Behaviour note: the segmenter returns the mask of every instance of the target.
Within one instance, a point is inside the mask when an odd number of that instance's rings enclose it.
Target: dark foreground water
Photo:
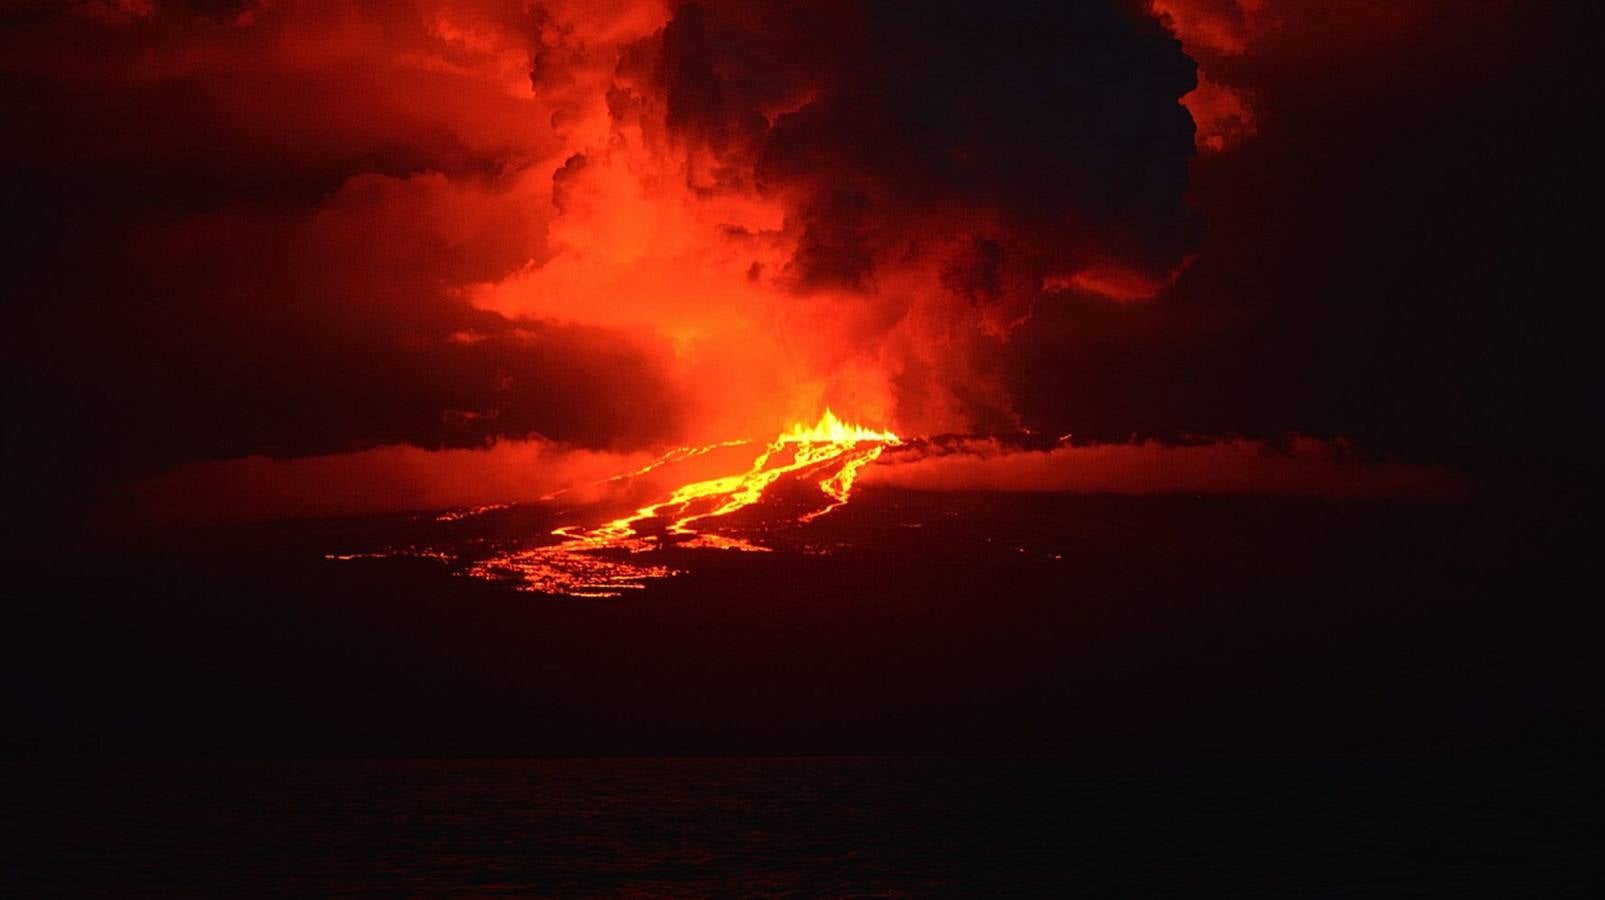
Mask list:
[[[8,768],[6,818],[14,860],[5,873],[7,895],[220,896],[227,894],[656,896],[1195,895],[1207,890],[1269,896],[1582,895],[1601,864],[1594,844],[1601,792],[1582,769],[1547,764],[1407,758],[1195,756],[1182,759],[833,758],[29,763]]]

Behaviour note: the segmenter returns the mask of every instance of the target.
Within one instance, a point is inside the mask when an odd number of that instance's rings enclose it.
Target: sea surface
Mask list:
[[[26,762],[7,767],[5,816],[11,860],[0,886],[8,896],[862,896],[1332,896],[1585,896],[1602,863],[1595,844],[1602,793],[1582,769],[1534,760],[1217,755],[1179,757],[1053,758],[741,758],[168,762]]]

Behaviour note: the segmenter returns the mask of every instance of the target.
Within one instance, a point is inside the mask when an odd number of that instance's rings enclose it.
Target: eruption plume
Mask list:
[[[914,433],[1011,429],[1021,424],[1001,375],[1014,329],[1057,292],[1118,282],[1121,300],[1149,298],[1173,279],[1194,249],[1201,221],[1184,197],[1194,126],[1178,99],[1196,86],[1193,65],[1172,35],[1140,5],[1076,2],[1072,14],[1043,19],[1034,4],[938,2],[911,9],[890,1],[766,4],[719,0],[671,5],[550,3],[541,14],[532,80],[566,149],[554,168],[548,258],[534,259],[510,277],[473,286],[466,294],[476,306],[503,314],[656,334],[672,345],[699,441],[723,434],[762,434],[830,407]]]

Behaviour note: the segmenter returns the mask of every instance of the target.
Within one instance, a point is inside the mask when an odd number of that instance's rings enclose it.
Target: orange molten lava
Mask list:
[[[621,590],[642,588],[646,579],[676,574],[669,567],[639,565],[620,557],[618,551],[634,554],[665,547],[729,549],[761,552],[769,549],[742,537],[713,530],[719,520],[757,503],[774,483],[788,477],[815,481],[825,503],[792,519],[797,523],[808,523],[848,503],[858,473],[901,439],[895,434],[844,422],[828,409],[812,428],[798,423],[769,443],[745,472],[683,485],[662,501],[639,508],[634,513],[586,530],[572,525],[552,532],[563,540],[557,544],[521,550],[481,561],[468,571],[476,577],[500,579],[515,578],[527,590],[595,597],[617,596]],[[679,460],[743,442],[728,442],[707,447],[676,449],[654,463],[625,477],[632,477]]]

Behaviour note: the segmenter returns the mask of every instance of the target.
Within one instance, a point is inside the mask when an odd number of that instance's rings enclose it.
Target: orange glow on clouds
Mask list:
[[[1197,128],[1196,142],[1200,151],[1218,153],[1252,136],[1257,130],[1254,110],[1241,91],[1219,84],[1200,72],[1198,88],[1181,99],[1193,117]]]
[[[1150,8],[1171,26],[1191,52],[1205,52],[1236,56],[1247,52],[1253,42],[1272,28],[1275,23],[1268,8],[1270,0],[1151,0]]]
[[[1253,45],[1275,29],[1277,22],[1272,13],[1270,0],[1151,0],[1150,9],[1175,32],[1188,53],[1208,64],[1212,58],[1239,56],[1251,52]],[[1256,113],[1243,89],[1216,81],[1201,66],[1198,76],[1198,87],[1181,99],[1197,125],[1196,146],[1202,153],[1220,153],[1255,134]]]
[[[1099,265],[1086,268],[1066,278],[1053,278],[1045,280],[1044,287],[1049,290],[1071,289],[1118,302],[1131,302],[1151,300],[1179,278],[1190,259],[1167,276],[1159,277],[1124,267],[1109,265]]]
[[[921,196],[919,207],[903,210],[881,185],[860,183],[885,172],[854,173],[850,165],[869,165],[848,152],[841,172],[815,172],[820,157],[779,158],[758,144],[813,116],[843,115],[855,95],[825,67],[780,70],[789,87],[755,101],[757,118],[735,126],[719,119],[747,86],[717,69],[688,99],[672,94],[682,65],[692,78],[703,61],[695,29],[711,17],[741,40],[772,40],[743,31],[771,14],[714,4],[705,11],[653,2],[596,4],[548,3],[538,18],[532,78],[537,102],[546,104],[561,149],[543,159],[539,168],[554,174],[542,248],[512,271],[459,286],[459,295],[474,307],[506,317],[578,324],[660,337],[673,349],[673,373],[689,402],[687,441],[715,440],[731,434],[761,435],[830,406],[853,417],[922,432],[1013,426],[1018,417],[986,358],[1031,314],[1045,285],[1100,267],[1128,272],[1119,299],[1135,299],[1135,282],[1164,283],[1147,254],[1128,262],[1126,244],[1066,214],[1024,227],[984,199]],[[688,113],[685,104],[705,101],[707,92],[726,98]],[[822,222],[854,228],[850,235],[831,234]],[[951,158],[963,162],[968,151],[955,146]],[[819,182],[841,178],[839,191]]]
[[[1256,113],[1246,92],[1203,76],[1184,98],[1193,68],[1154,21],[1109,26],[1138,59],[1128,74],[1064,70],[1086,81],[1087,106],[1065,121],[1115,121],[1079,151],[1063,130],[1011,147],[992,114],[1019,86],[1004,79],[969,118],[934,116],[922,145],[887,157],[857,136],[902,137],[874,131],[907,97],[864,111],[860,68],[804,55],[761,68],[796,48],[766,8],[708,3],[701,27],[692,8],[653,0],[360,3],[273,0],[222,15],[148,2],[88,3],[6,39],[3,70],[97,99],[124,90],[131,120],[153,117],[150,128],[122,128],[117,143],[64,146],[70,128],[14,136],[20,159],[109,158],[133,171],[197,170],[225,163],[265,185],[222,201],[202,191],[129,230],[126,245],[110,248],[196,322],[224,322],[223,334],[179,343],[206,359],[276,362],[314,337],[328,341],[307,357],[311,383],[270,402],[318,406],[317,366],[341,366],[352,396],[291,420],[300,425],[420,393],[418,381],[445,384],[398,426],[390,417],[287,450],[250,432],[244,446],[324,456],[187,463],[136,488],[158,514],[179,521],[335,514],[532,500],[647,465],[662,447],[781,436],[729,496],[737,496],[781,465],[821,466],[820,495],[842,503],[857,479],[887,478],[896,434],[1002,433],[1022,425],[1005,378],[1010,339],[1063,289],[1124,303],[1152,299],[1176,281],[1196,246],[1196,220],[1185,199],[1188,107],[1200,149],[1221,152],[1254,133]],[[1151,5],[1193,54],[1245,55],[1275,27],[1269,0],[1157,0]],[[849,61],[899,37],[843,14],[841,58]],[[410,381],[366,376],[400,359],[415,367]],[[1028,129],[1045,118],[1028,103],[1009,128]],[[755,88],[738,68],[752,63],[773,78]],[[853,432],[831,413],[811,431],[821,409],[873,426]],[[1042,151],[1018,179],[1018,156]],[[745,40],[751,52],[720,55]]]
[[[128,249],[153,283],[185,282],[197,304],[241,309],[323,333],[377,332],[418,353],[491,346],[490,338],[554,327],[638,348],[677,402],[660,416],[664,439],[699,444],[744,434],[757,440],[826,409],[911,433],[1012,428],[1020,422],[996,364],[1011,334],[1033,315],[1047,285],[1088,272],[1121,269],[1132,283],[1163,278],[1191,244],[1173,93],[1184,91],[1186,62],[1158,33],[1111,14],[1105,28],[1141,56],[1123,77],[1138,97],[1076,67],[1083,54],[1064,53],[1072,77],[1090,81],[1089,119],[1134,117],[1097,140],[1131,141],[1137,158],[1077,148],[1087,162],[1046,152],[1023,173],[1016,153],[997,158],[996,103],[966,112],[927,140],[873,132],[909,106],[889,92],[866,113],[860,61],[905,38],[841,7],[822,8],[810,22],[842,46],[823,61],[791,43],[778,12],[732,3],[420,0],[391,4],[274,0],[223,13],[156,3],[79,3],[79,15],[44,17],[2,46],[7,74],[51,79],[80,94],[113,96],[142,127],[120,129],[117,142],[59,147],[73,129],[20,136],[20,156],[55,159],[114,154],[139,169],[205,170],[223,163],[265,185],[246,201],[202,197],[133,231]],[[476,400],[440,411],[455,421],[512,421],[494,401],[535,396],[545,385],[506,380],[487,364]],[[1158,174],[1153,185],[1080,170],[1115,165]],[[858,135],[867,128],[880,142],[910,141],[897,157]],[[1022,91],[1003,80],[990,89],[1005,102]],[[750,64],[768,81],[725,71]],[[1026,104],[1021,125],[1046,121]],[[1032,146],[1064,144],[1061,129]],[[545,433],[507,426],[512,437]],[[695,35],[700,19],[717,37]]]

